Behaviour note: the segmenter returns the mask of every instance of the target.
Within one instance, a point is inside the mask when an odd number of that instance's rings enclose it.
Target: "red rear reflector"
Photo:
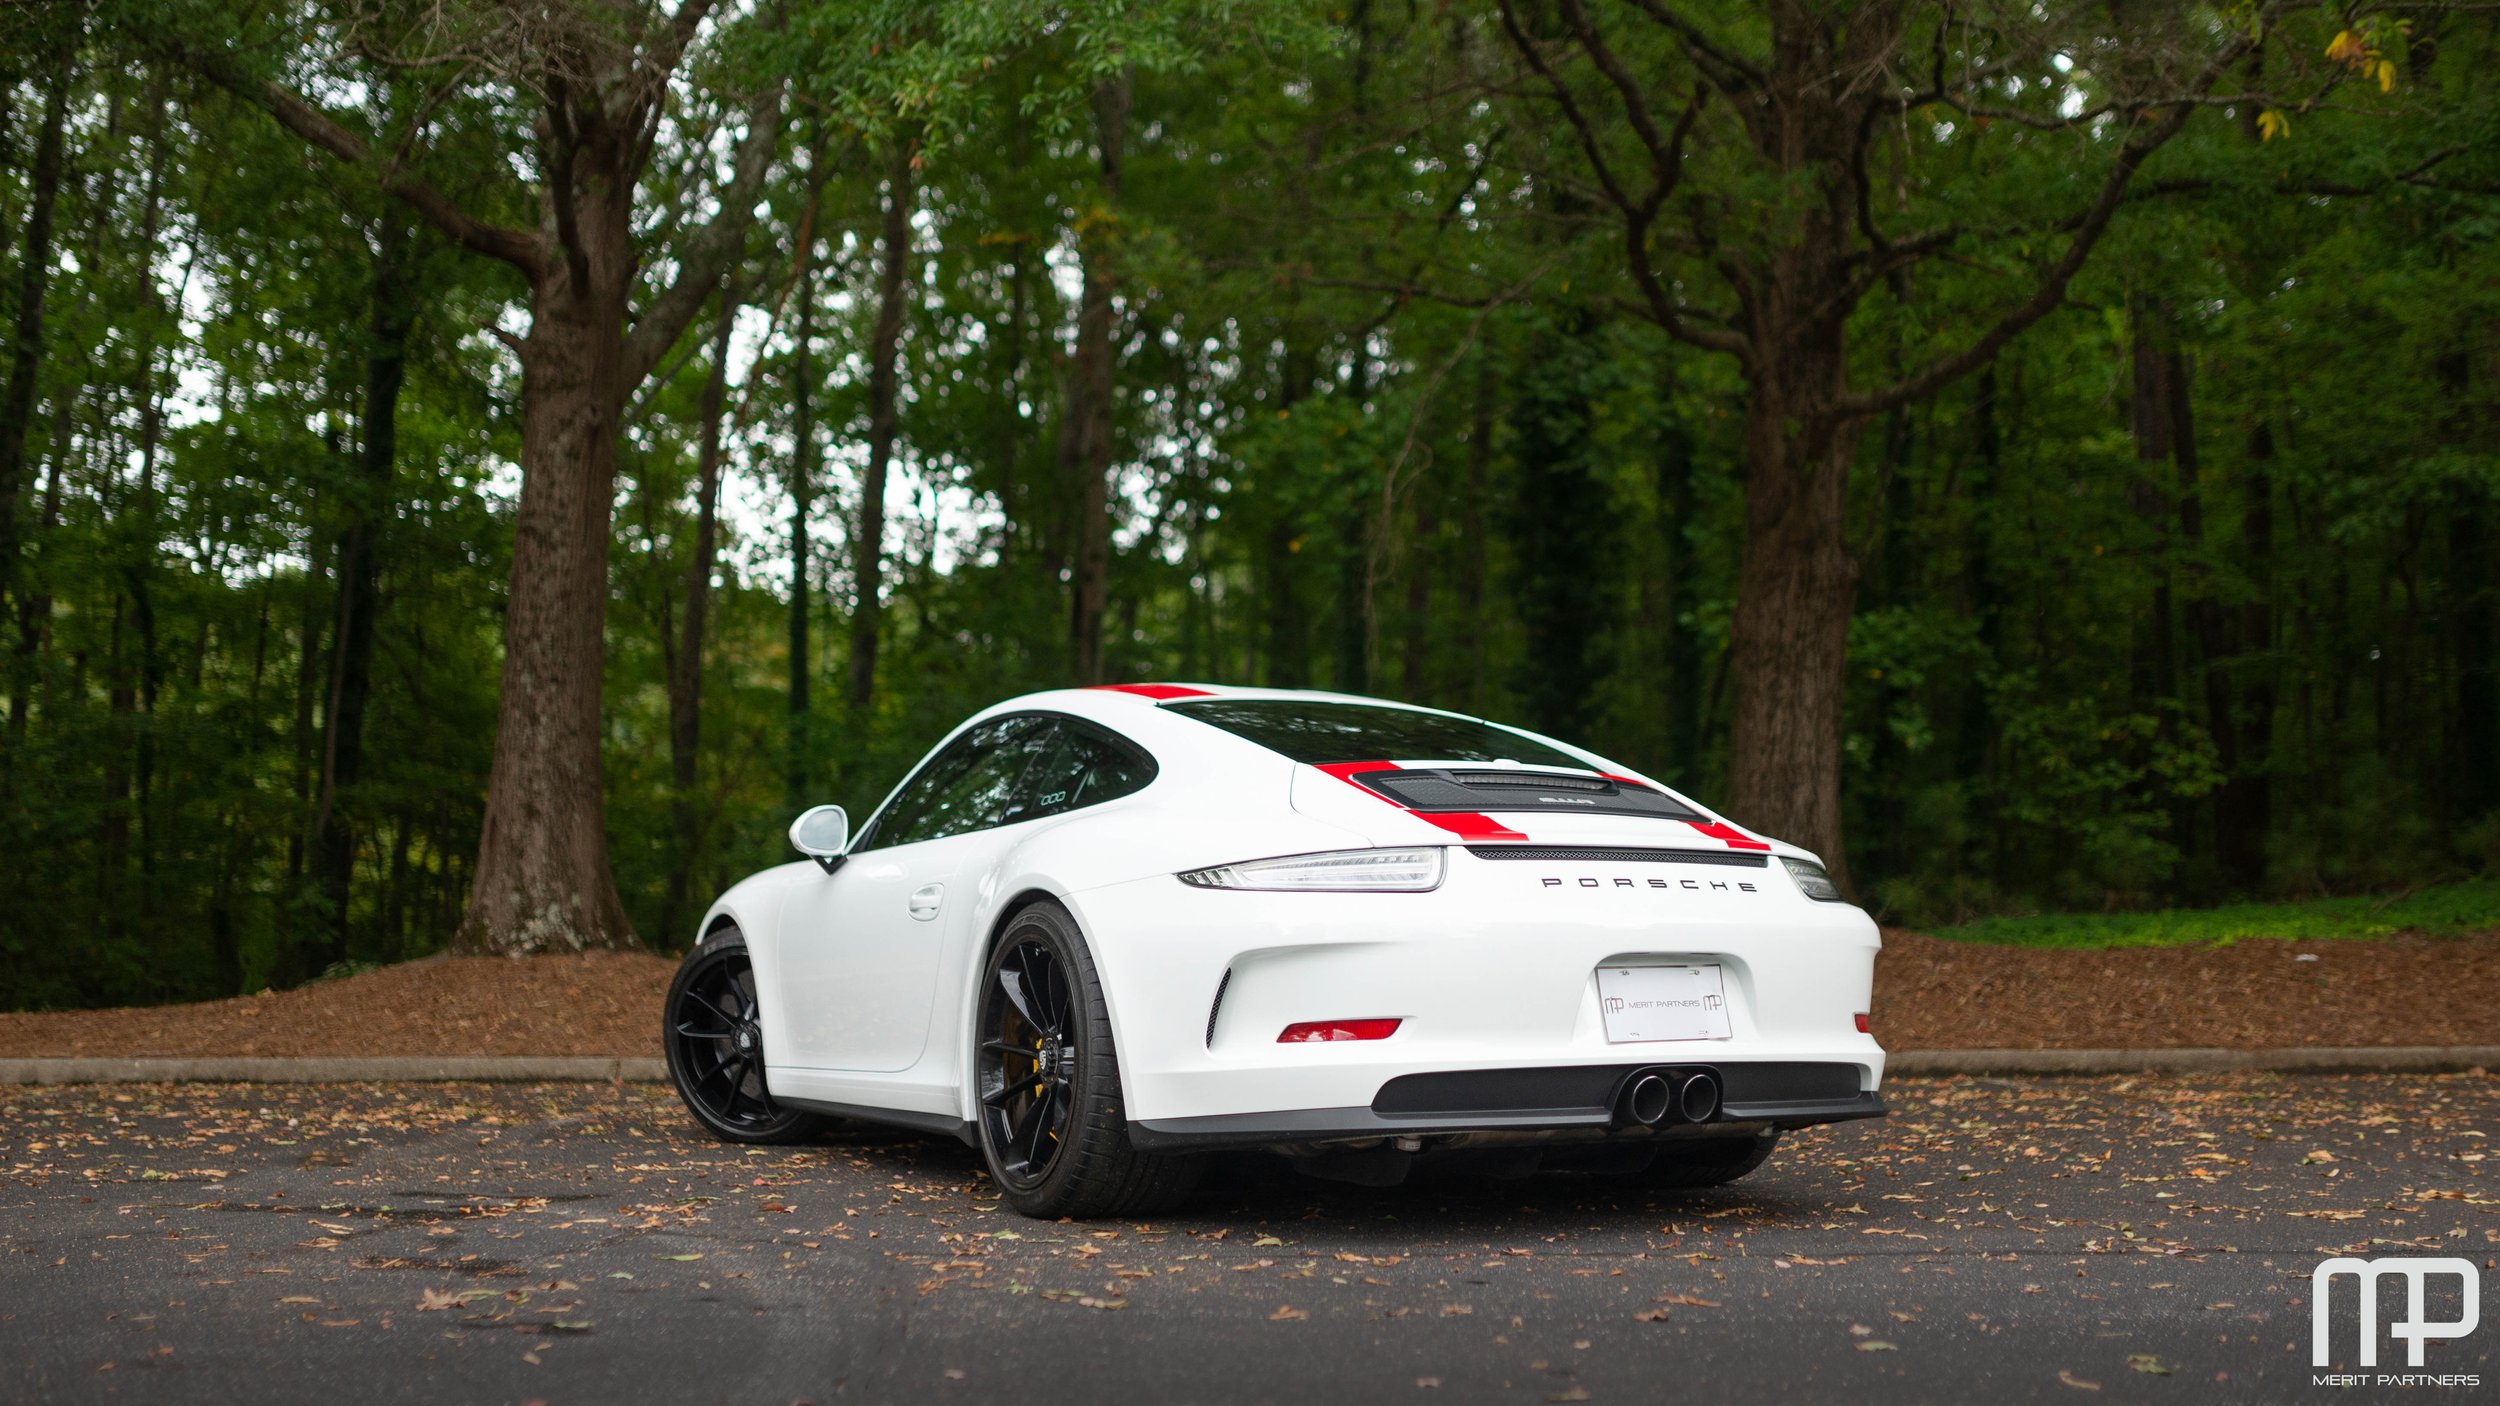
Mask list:
[[[1290,1043],[1377,1040],[1387,1038],[1397,1030],[1402,1022],[1400,1018],[1383,1018],[1296,1023],[1285,1028],[1278,1038],[1278,1043]]]
[[[1871,1033],[1871,1018],[1870,1013],[1862,1013],[1855,1014],[1855,1022],[1856,1030],[1860,1033]]]

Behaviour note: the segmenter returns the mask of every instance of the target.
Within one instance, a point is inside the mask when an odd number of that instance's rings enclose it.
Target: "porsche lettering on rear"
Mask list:
[[[1586,876],[1571,879],[1547,875],[1541,879],[1542,887],[1549,888],[1663,890],[1687,890],[1756,893],[1762,891],[1753,881],[1684,878],[1678,879],[1651,877],[1644,879],[1616,876],[1610,880]]]

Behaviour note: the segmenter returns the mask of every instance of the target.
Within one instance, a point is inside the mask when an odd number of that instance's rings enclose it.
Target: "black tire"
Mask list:
[[[1771,1156],[1781,1137],[1776,1130],[1751,1138],[1699,1138],[1674,1140],[1660,1149],[1644,1180],[1652,1187],[1671,1190],[1701,1189],[1729,1184],[1756,1170]]]
[[[1128,1140],[1117,1056],[1098,972],[1072,917],[1055,902],[1030,903],[1011,918],[983,966],[971,1050],[979,1146],[991,1177],[1014,1210],[1032,1217],[1081,1219],[1154,1213],[1180,1204],[1194,1188],[1203,1168],[1203,1158],[1141,1153]]]
[[[765,1082],[762,1036],[758,1023],[754,972],[741,932],[732,925],[716,928],[684,961],[672,982],[664,1006],[663,1041],[670,1078],[691,1114],[714,1136],[733,1143],[763,1145],[794,1144],[820,1134],[832,1121],[823,1116],[774,1103]]]

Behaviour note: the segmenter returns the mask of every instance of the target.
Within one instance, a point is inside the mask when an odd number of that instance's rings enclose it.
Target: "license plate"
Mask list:
[[[1719,965],[1709,964],[1598,968],[1597,979],[1607,1039],[1612,1043],[1729,1039],[1732,1035]]]

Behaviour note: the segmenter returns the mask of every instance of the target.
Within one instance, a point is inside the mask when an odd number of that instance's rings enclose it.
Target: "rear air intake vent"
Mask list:
[[[1223,974],[1210,1006],[1205,1033],[1205,1044],[1210,1049],[1217,1019],[1232,973],[1229,967]]]
[[[1461,785],[1478,788],[1530,789],[1576,793],[1611,794],[1616,788],[1613,783],[1595,779],[1549,774],[1491,771],[1452,771],[1447,774],[1451,780]]]
[[[1468,852],[1482,859],[1502,861],[1532,861],[1695,864],[1755,868],[1767,867],[1768,857],[1759,853],[1674,849],[1578,847],[1520,844],[1467,845]]]

